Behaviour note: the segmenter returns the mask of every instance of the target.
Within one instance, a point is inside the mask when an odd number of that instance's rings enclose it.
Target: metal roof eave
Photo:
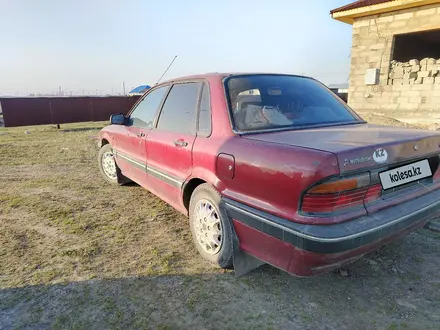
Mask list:
[[[348,24],[353,24],[356,18],[386,13],[394,11],[412,8],[433,4],[440,4],[440,0],[396,0],[380,4],[366,6],[354,9],[338,12],[332,13],[332,18]]]

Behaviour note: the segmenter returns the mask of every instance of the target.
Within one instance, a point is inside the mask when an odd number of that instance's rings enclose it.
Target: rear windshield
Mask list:
[[[333,93],[325,88],[318,82],[313,79],[295,76],[271,75],[248,75],[244,76],[234,76],[226,80],[226,87],[235,128],[240,132],[297,128],[304,127],[337,124],[357,123],[361,122],[360,118],[356,117]]]

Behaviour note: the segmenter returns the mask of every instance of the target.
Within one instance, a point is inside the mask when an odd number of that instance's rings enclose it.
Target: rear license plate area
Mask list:
[[[432,172],[429,163],[427,159],[420,161],[399,167],[379,173],[380,180],[383,188],[385,190],[397,187],[432,176]]]

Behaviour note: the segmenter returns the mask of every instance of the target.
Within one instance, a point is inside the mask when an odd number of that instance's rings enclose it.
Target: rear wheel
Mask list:
[[[220,212],[219,205],[221,200],[221,196],[210,184],[200,184],[194,191],[191,197],[189,211],[190,226],[194,242],[197,249],[203,258],[223,268],[230,268],[232,265],[233,250],[232,229],[230,221],[222,216]]]
[[[130,180],[124,176],[123,176],[114,159],[113,151],[111,145],[107,144],[99,150],[98,160],[100,171],[106,181],[112,184],[117,184],[121,185],[129,182]]]

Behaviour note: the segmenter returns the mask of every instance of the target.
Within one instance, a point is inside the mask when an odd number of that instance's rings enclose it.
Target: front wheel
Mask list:
[[[191,197],[190,203],[189,214],[190,226],[194,242],[197,249],[203,258],[223,268],[231,268],[233,261],[233,253],[232,226],[229,220],[224,218],[220,212],[219,205],[221,200],[221,196],[210,184],[202,184],[195,189]]]
[[[98,157],[98,162],[101,173],[106,181],[112,184],[117,184],[121,185],[129,182],[129,179],[123,176],[114,159],[113,151],[110,144],[106,144],[100,149]]]

